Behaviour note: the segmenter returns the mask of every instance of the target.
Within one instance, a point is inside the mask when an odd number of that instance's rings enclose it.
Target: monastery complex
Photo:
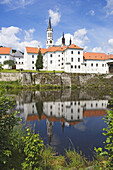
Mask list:
[[[5,60],[13,59],[15,63],[15,68],[17,69],[30,70],[36,70],[35,64],[37,59],[37,57],[39,50],[40,50],[43,56],[43,70],[48,71],[63,71],[69,73],[98,73],[102,74],[111,73],[113,72],[113,54],[107,55],[103,53],[83,52],[83,48],[80,47],[72,43],[71,38],[68,46],[65,45],[65,41],[64,32],[62,38],[62,42],[60,46],[57,46],[53,44],[53,30],[51,26],[51,19],[49,19],[49,25],[47,29],[47,35],[46,48],[40,48],[29,47],[25,47],[24,55],[18,52],[16,53],[12,53],[11,48],[7,47],[0,47],[0,62],[2,65]]]

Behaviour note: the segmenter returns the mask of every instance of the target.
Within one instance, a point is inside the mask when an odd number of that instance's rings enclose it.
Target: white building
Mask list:
[[[24,54],[22,54],[22,52],[17,51],[14,53],[9,54],[12,56],[15,63],[15,65],[16,69],[20,69],[19,70],[24,68]]]
[[[11,55],[10,57],[10,53],[12,52],[12,48],[10,47],[0,47],[0,64],[4,64],[4,61],[8,60],[12,60],[13,59]],[[8,69],[9,69],[9,66],[8,65],[4,65],[3,68]]]
[[[63,71],[69,73],[98,73],[105,74],[111,72],[113,72],[113,55],[107,55],[104,53],[103,53],[83,52],[83,48],[80,47],[74,44],[71,44],[71,40],[70,38],[69,45],[70,46],[66,46],[65,43],[64,33],[63,32],[62,42],[61,46],[54,46],[53,43],[53,30],[51,26],[51,21],[49,17],[49,25],[47,31],[47,38],[46,47],[45,49],[43,48],[40,49],[43,56],[43,70],[50,71],[54,71],[52,70],[59,71]],[[38,48],[28,47],[25,48],[24,59],[24,69],[27,70],[36,70],[35,65],[37,57],[39,50]]]

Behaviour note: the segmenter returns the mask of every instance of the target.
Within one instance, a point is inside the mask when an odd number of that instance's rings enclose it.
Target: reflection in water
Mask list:
[[[66,93],[63,94],[63,97],[61,94],[56,96],[56,92],[51,95],[55,97],[52,99],[49,91],[42,94],[39,92],[34,92],[33,95],[29,92],[27,93],[23,92],[21,99],[17,97],[16,104],[16,110],[20,110],[21,113],[24,113],[23,116],[26,122],[31,122],[37,121],[37,125],[39,133],[41,132],[43,137],[43,138],[48,137],[48,142],[51,146],[56,145],[56,147],[60,147],[61,149],[56,148],[62,152],[63,144],[66,149],[69,145],[69,141],[67,142],[68,137],[73,141],[73,145],[78,147],[78,146],[82,148],[82,146],[87,147],[86,144],[90,141],[90,144],[91,145],[95,145],[93,144],[96,142],[91,143],[92,140],[94,140],[93,138],[95,135],[96,136],[97,144],[98,142],[97,137],[99,140],[98,133],[100,133],[100,129],[97,129],[97,127],[102,129],[103,128],[99,127],[99,120],[101,125],[103,126],[102,118],[100,120],[99,117],[102,117],[106,114],[106,110],[108,102],[108,100],[97,100],[93,99],[89,99],[89,95],[87,100],[80,98],[79,97],[77,101],[77,97],[82,96],[81,94],[76,96],[74,97],[76,98],[71,98],[71,92],[67,93],[67,99],[66,97]],[[46,134],[44,133],[43,135],[43,132],[45,128],[46,125]],[[87,135],[88,133],[88,139],[84,139]],[[91,130],[93,130],[94,135],[92,136],[92,132]],[[90,140],[91,135],[92,139]]]

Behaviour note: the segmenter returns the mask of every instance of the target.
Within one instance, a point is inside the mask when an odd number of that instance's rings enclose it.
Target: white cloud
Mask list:
[[[12,0],[1,0],[0,4],[4,4],[8,5],[8,10],[14,10],[19,8],[23,8],[28,5],[32,4],[34,1],[35,0],[14,0],[16,1]]]
[[[27,30],[29,31],[25,30],[25,38],[24,36],[25,41],[31,41],[32,39],[33,34],[35,31],[35,29],[33,28],[31,29]]]
[[[91,16],[94,16],[95,15],[95,11],[94,10],[90,10],[89,12]]]
[[[106,12],[107,16],[112,15],[113,15],[113,0],[106,0],[107,3],[105,7]]]
[[[54,11],[50,9],[49,10],[49,17],[51,17],[52,25],[55,26],[60,22],[61,15],[58,11],[58,9],[55,11]]]
[[[102,53],[100,52],[104,53],[104,50],[100,47],[96,47],[92,49],[92,52],[99,52]]]
[[[74,34],[74,43],[78,45],[79,46],[84,47],[85,44],[86,46],[86,44],[89,40],[87,36],[87,30],[88,29],[85,28],[77,30]]]
[[[85,51],[88,47],[86,45],[88,41],[89,43],[89,40],[87,36],[87,32],[86,28],[82,28],[84,29],[80,29],[75,32],[74,31],[74,35],[72,35],[69,33],[68,33],[64,35],[65,39],[65,44],[68,45],[69,45],[70,37],[72,41],[72,43],[73,43],[79,46],[84,48]],[[56,41],[55,45],[61,45],[62,43],[62,37],[61,37]]]
[[[3,46],[11,47],[21,51],[24,51],[24,47],[26,46],[30,46],[37,47],[38,45],[42,46],[41,43],[41,42],[32,39],[32,36],[35,30],[33,28],[28,30],[29,31],[24,31],[21,29],[17,27],[12,26],[7,28],[3,27],[2,28],[0,31],[0,45]],[[21,41],[21,39],[19,37],[22,33],[24,36],[24,32],[25,34],[24,40],[26,41]],[[19,36],[18,35],[19,33]]]
[[[108,42],[108,48],[107,52],[109,53],[113,53],[113,39],[109,39]]]
[[[11,0],[2,0],[0,3],[1,4],[6,4],[10,3]]]

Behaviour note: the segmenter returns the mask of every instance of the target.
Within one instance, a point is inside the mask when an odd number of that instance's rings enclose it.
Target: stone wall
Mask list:
[[[102,75],[96,74],[78,74],[60,73],[27,73],[29,72],[23,73],[2,73],[1,71],[0,76],[0,81],[14,81],[18,80],[19,81],[24,85],[38,84],[42,85],[47,84],[59,86],[62,86],[62,88],[69,87],[71,87],[71,85],[84,86],[85,86],[89,84],[101,84],[113,82],[113,74]]]
[[[23,77],[24,76],[20,73],[5,73],[1,72],[0,75],[0,81],[15,81],[19,80],[22,81]]]

